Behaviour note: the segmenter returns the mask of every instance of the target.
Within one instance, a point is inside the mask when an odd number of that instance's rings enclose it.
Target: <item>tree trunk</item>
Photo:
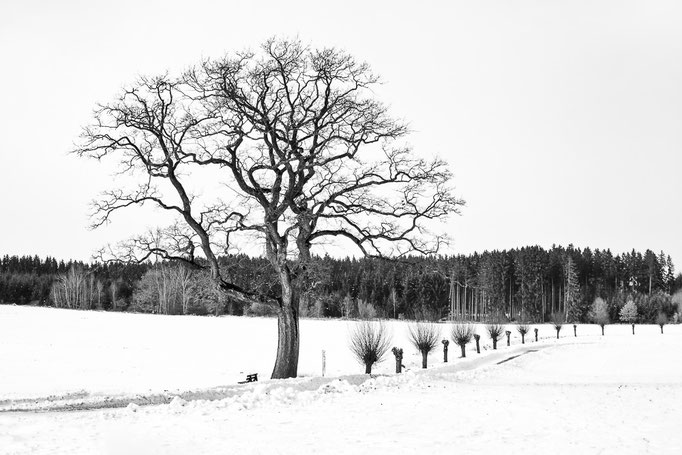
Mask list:
[[[461,350],[462,358],[465,358],[466,356],[466,346],[467,345],[464,344],[460,345]]]
[[[663,334],[663,326],[661,323],[660,327],[661,331],[661,334]]]
[[[493,345],[493,350],[496,350],[497,348],[497,339],[495,338],[492,339]]]
[[[372,365],[371,363],[367,363],[366,365],[365,363],[365,374],[371,374]]]
[[[298,296],[290,286],[283,286],[282,301],[278,310],[278,344],[276,361],[271,378],[275,379],[292,378],[297,376],[297,370],[299,354],[299,329],[298,306]]]
[[[604,325],[601,325],[602,336],[604,336]]]
[[[478,354],[480,354],[480,336],[478,335],[474,335],[476,344],[476,349]]]
[[[522,337],[522,344],[525,344],[525,334],[522,333],[521,335]]]
[[[634,336],[635,332],[635,325],[633,322],[632,327],[632,333]]]
[[[557,335],[557,339],[558,339],[560,338],[559,333],[560,333],[560,329],[556,329]]]
[[[425,369],[427,368],[427,364],[428,352],[424,351],[422,351],[422,368]]]

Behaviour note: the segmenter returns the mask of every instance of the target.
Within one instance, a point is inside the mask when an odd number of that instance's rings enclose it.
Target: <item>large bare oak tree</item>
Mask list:
[[[214,282],[227,297],[240,302],[262,301],[277,307],[279,335],[273,378],[296,377],[299,348],[298,310],[300,294],[312,274],[313,246],[335,239],[354,246],[364,255],[386,257],[436,253],[447,239],[428,230],[430,222],[456,212],[463,202],[454,196],[449,185],[451,174],[444,160],[421,158],[400,142],[408,132],[407,126],[389,116],[386,106],[374,99],[373,89],[379,82],[368,65],[337,49],[310,49],[297,41],[267,40],[258,52],[245,52],[208,60],[175,78],[168,75],[141,79],[124,90],[117,100],[96,109],[93,125],[86,127],[75,153],[99,159],[112,158],[121,165],[121,173],[138,183],[107,191],[95,204],[94,227],[107,223],[115,211],[148,203],[175,215],[178,221],[168,227],[126,241],[102,253],[118,260],[144,261],[153,256],[208,269]],[[222,271],[219,256],[255,237],[265,244],[264,252],[280,283],[269,292],[240,288]],[[208,192],[202,184],[213,178],[222,185]]]

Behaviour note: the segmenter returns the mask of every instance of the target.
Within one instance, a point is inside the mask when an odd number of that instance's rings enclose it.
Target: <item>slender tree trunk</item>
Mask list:
[[[466,356],[466,346],[465,344],[461,344],[460,346],[461,350],[462,358],[465,358]]]
[[[604,336],[604,325],[601,325],[602,336]]]
[[[492,339],[493,346],[493,350],[496,350],[497,348],[497,339],[495,338]]]
[[[424,351],[422,351],[422,368],[426,370],[427,366],[428,352]]]
[[[522,344],[525,344],[525,334],[522,333],[521,335],[522,337]]]

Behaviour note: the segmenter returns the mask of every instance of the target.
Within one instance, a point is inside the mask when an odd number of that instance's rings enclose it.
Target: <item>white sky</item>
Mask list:
[[[256,46],[270,36],[298,37],[314,46],[337,46],[370,63],[386,82],[379,94],[397,116],[409,121],[414,131],[409,140],[417,152],[447,157],[456,176],[457,193],[468,201],[462,215],[450,221],[454,252],[572,243],[581,247],[667,251],[678,264],[682,259],[682,33],[682,1],[578,1],[342,1],[326,7],[322,1],[152,1],[0,0],[0,254],[34,254],[87,260],[100,245],[125,238],[141,226],[153,225],[153,218],[120,217],[109,228],[88,231],[88,202],[112,183],[109,168],[66,154],[98,101],[107,102],[135,76],[183,69],[205,57]]]

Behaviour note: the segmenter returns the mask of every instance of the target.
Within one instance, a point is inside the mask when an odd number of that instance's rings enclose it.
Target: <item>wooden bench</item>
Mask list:
[[[239,384],[243,384],[247,383],[254,382],[258,381],[258,374],[256,373],[252,374],[248,374],[245,381],[240,381]]]

